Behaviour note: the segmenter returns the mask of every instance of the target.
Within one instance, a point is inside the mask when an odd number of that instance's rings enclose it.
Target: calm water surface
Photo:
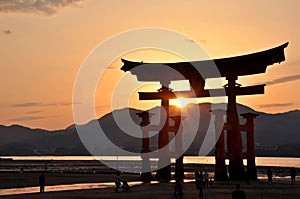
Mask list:
[[[1,157],[4,158],[12,158],[15,160],[108,160],[129,161],[140,161],[142,157],[138,156],[100,156],[96,157],[92,156],[11,156],[9,157]],[[300,158],[278,157],[256,157],[256,162],[257,166],[268,166],[295,167],[300,168]],[[215,162],[214,156],[185,156],[184,159],[184,163],[210,164],[214,164]],[[228,159],[226,162],[227,166],[229,164]],[[245,166],[246,165],[246,161],[244,161]]]

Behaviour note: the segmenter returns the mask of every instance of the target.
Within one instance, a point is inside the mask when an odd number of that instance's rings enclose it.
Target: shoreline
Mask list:
[[[48,172],[57,173],[79,173],[108,174],[112,174],[116,172],[116,169],[112,168],[97,160],[22,160],[2,159],[0,162],[0,173],[29,172],[35,173],[39,172],[43,172],[50,173]],[[206,163],[184,163],[185,172],[193,171],[198,170],[204,170],[206,169],[212,171],[214,170],[214,164]],[[300,167],[295,166],[291,165],[292,166],[256,166],[258,171],[265,170],[268,168],[271,168],[275,170],[288,170],[292,167],[295,167],[296,169],[300,169]],[[138,168],[141,161],[127,161],[119,160],[118,163],[121,167],[122,165],[128,166],[137,165],[134,169]],[[171,163],[172,170],[174,171],[175,163]],[[137,173],[135,172],[123,172],[126,173]],[[115,160],[110,162],[116,162]],[[228,171],[228,165],[226,165]]]
[[[38,186],[38,182],[37,179],[41,172],[44,172],[47,179],[47,185],[57,185],[77,183],[89,183],[110,182],[114,181],[116,170],[111,168],[96,160],[86,161],[59,160],[47,161],[45,165],[45,161],[31,160],[11,160],[9,161],[1,161],[0,168],[0,189],[9,188],[16,188],[32,186]],[[202,164],[186,163],[184,167],[186,179],[194,179],[194,173],[196,170],[201,171],[208,170],[211,178],[213,179],[214,165],[212,164]],[[288,182],[290,179],[290,167],[271,166],[273,172],[274,180],[282,182]],[[140,181],[140,173],[135,173],[123,172],[122,175],[127,181]],[[266,173],[268,166],[257,166],[257,173],[259,180],[264,181],[266,180]],[[171,165],[172,171],[174,173],[174,164]],[[5,170],[5,168],[9,168],[11,170]]]

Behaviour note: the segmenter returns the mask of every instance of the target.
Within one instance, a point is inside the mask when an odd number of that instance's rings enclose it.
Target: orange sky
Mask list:
[[[300,15],[298,11],[300,2],[296,0],[286,1],[282,0],[250,1],[239,3],[235,1],[198,1],[194,0],[182,1],[167,0],[163,1],[115,1],[88,0],[84,1],[68,1],[64,4],[50,3],[46,1],[38,6],[27,3],[21,3],[17,1],[0,1],[0,55],[1,73],[0,124],[6,125],[19,124],[35,128],[58,129],[64,128],[73,123],[72,110],[72,91],[76,75],[82,63],[92,49],[105,40],[114,35],[127,30],[146,27],[158,27],[171,29],[182,33],[190,37],[204,48],[211,58],[225,57],[250,53],[274,47],[289,41],[290,43],[286,50],[286,62],[269,67],[266,74],[241,78],[238,82],[244,85],[251,85],[264,82],[271,82],[267,85],[264,95],[238,97],[238,102],[247,105],[256,110],[271,113],[283,112],[300,108],[300,94],[298,90],[300,71],[299,63],[300,41]],[[110,96],[113,85],[124,73],[118,69],[107,70],[104,79],[100,82],[99,87],[103,86],[107,89],[107,93],[96,93],[96,112],[99,117],[108,112],[111,101]],[[152,58],[147,54],[137,53],[123,55],[127,58],[148,61],[157,61],[158,55]],[[130,105],[139,108],[152,105],[131,98]],[[113,63],[113,67],[121,67],[119,56]],[[97,103],[100,96],[101,102]]]

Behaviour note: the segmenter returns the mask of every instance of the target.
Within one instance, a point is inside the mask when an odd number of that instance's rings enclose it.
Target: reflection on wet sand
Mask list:
[[[60,185],[56,185],[46,186],[45,191],[48,192],[61,191],[80,190],[108,188],[115,186],[115,183],[113,182],[105,182],[101,183],[84,183],[74,184]],[[4,189],[0,189],[0,196],[11,195],[23,194],[34,193],[38,193],[39,191],[39,186],[37,186],[35,187],[15,188]],[[143,183],[139,181],[135,181],[137,182],[129,182],[128,184],[131,186],[139,185]]]

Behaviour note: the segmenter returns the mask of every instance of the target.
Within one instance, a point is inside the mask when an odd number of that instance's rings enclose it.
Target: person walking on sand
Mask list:
[[[235,184],[236,190],[232,192],[232,199],[246,199],[246,196],[244,191],[240,190],[240,184],[236,184],[236,186]]]
[[[115,177],[115,184],[116,188],[115,186],[115,192],[118,192],[118,190],[121,184],[120,173],[121,172],[117,172],[116,176]]]
[[[268,183],[271,184],[272,183],[272,179],[273,175],[271,168],[269,167],[267,171],[267,173]]]
[[[201,170],[200,173],[197,171],[195,171],[195,185],[196,187],[199,191],[199,198],[203,198],[204,197],[203,192],[204,187],[203,186],[203,174]]]
[[[43,193],[44,192],[45,184],[45,177],[43,172],[39,177],[39,183],[40,189],[40,193]]]
[[[194,174],[195,179],[196,181],[199,177],[200,179],[200,175],[198,171],[196,170]]]
[[[202,183],[203,183],[204,176],[202,171],[200,171],[199,178]]]
[[[173,196],[177,198],[180,197],[178,198],[182,198],[183,194],[183,188],[181,180],[178,178],[177,178],[175,183]]]
[[[203,180],[199,179],[201,178],[196,178],[195,181],[196,188],[199,190],[199,198],[203,198],[204,196],[203,191],[204,187],[203,184]]]
[[[206,188],[208,188],[209,184],[209,175],[207,170],[205,170],[204,175],[204,179]]]
[[[297,172],[295,168],[293,166],[290,171],[291,179],[291,184],[295,184],[296,178],[296,174]]]

